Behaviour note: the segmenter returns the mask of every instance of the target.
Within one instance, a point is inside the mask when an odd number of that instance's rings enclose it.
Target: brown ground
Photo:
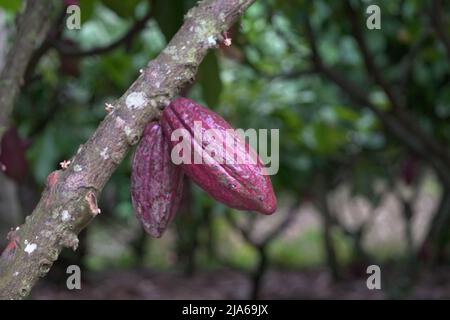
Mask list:
[[[192,277],[187,277],[177,274],[151,272],[144,270],[125,270],[93,275],[88,282],[83,282],[81,290],[70,291],[63,285],[56,285],[42,284],[33,291],[33,299],[243,299],[247,298],[250,288],[249,280],[243,273],[230,270],[207,272],[203,271]],[[383,299],[387,297],[386,291],[380,290],[367,290],[364,278],[342,281],[334,284],[325,271],[314,270],[301,272],[283,271],[272,271],[267,274],[262,292],[262,299]],[[450,299],[450,268],[435,271],[421,277],[411,293],[407,298],[430,299]]]

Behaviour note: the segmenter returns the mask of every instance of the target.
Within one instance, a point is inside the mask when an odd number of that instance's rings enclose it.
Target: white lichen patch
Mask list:
[[[213,36],[209,36],[207,39],[207,41],[208,45],[212,47],[215,46],[216,46],[217,43],[215,38]]]
[[[165,48],[163,52],[168,55],[172,57],[173,60],[178,61],[180,59],[178,55],[178,51],[176,47],[177,46],[169,46]]]
[[[132,129],[128,126],[127,125],[124,129],[124,131],[127,137],[130,137],[132,133]]]
[[[30,255],[32,253],[37,249],[37,244],[33,243],[30,243],[29,245],[28,243],[24,250],[26,252]]]
[[[28,244],[28,240],[26,238],[24,241],[25,246],[26,245]]]
[[[69,214],[68,210],[63,210],[62,213],[61,218],[63,222],[65,222],[70,221],[71,217],[70,212]]]
[[[83,170],[82,166],[78,165],[75,165],[74,167],[74,171],[77,172],[81,172]]]
[[[108,147],[106,147],[101,151],[100,156],[105,160],[109,159]]]
[[[19,272],[17,271],[13,273],[13,276],[16,277],[19,275]]]
[[[143,92],[132,92],[127,96],[126,100],[126,104],[129,109],[140,109],[146,106],[148,102],[147,95]]]

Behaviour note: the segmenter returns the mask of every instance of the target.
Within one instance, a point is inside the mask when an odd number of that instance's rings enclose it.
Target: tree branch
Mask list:
[[[26,69],[35,49],[40,45],[45,37],[52,22],[52,14],[58,6],[59,1],[53,0],[43,0],[41,1],[27,0],[24,12],[19,16],[18,23],[18,28],[15,40],[7,56],[5,65],[0,76],[0,140],[9,125],[9,120],[14,104],[24,80]]]
[[[102,189],[131,147],[138,143],[144,127],[150,120],[159,118],[161,111],[179,91],[186,84],[194,78],[198,66],[210,48],[215,47],[216,42],[221,36],[255,0],[203,0],[186,14],[184,24],[167,46],[155,60],[151,61],[141,75],[115,104],[115,110],[106,116],[93,135],[86,144],[80,147],[67,169],[56,171],[49,175],[46,187],[36,208],[23,225],[10,235],[10,244],[0,257],[0,299],[19,299],[27,296],[38,279],[46,274],[64,247],[76,249],[78,242],[77,235],[99,212],[96,201]]]
[[[235,229],[238,230],[242,237],[249,243],[254,246],[258,246],[257,245],[256,241],[254,241],[250,234],[250,230],[251,228],[240,225],[234,218],[230,210],[226,210],[225,217],[230,225]]]

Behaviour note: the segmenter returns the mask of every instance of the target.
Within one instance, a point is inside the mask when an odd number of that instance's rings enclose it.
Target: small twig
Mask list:
[[[245,240],[249,243],[253,245],[256,245],[256,243],[252,238],[249,229],[242,226],[236,221],[232,214],[230,210],[226,210],[225,216],[230,225],[235,229],[239,231],[239,232]]]
[[[294,219],[297,212],[299,208],[300,202],[299,200],[296,200],[294,204],[289,208],[288,212],[281,223],[276,227],[269,233],[266,236],[261,242],[260,246],[262,247],[266,247],[271,241],[284,232],[291,224]]]

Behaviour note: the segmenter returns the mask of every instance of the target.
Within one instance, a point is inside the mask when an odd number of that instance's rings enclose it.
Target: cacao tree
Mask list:
[[[77,235],[100,211],[97,202],[97,198],[110,176],[123,159],[130,147],[138,142],[146,124],[160,115],[160,110],[167,106],[171,98],[195,76],[196,69],[209,48],[216,46],[218,39],[222,33],[228,29],[253,1],[203,1],[189,12],[183,25],[160,55],[149,63],[143,72],[122,97],[115,102],[113,110],[107,115],[91,138],[70,161],[65,162],[62,170],[55,171],[49,175],[41,200],[25,224],[17,228],[11,236],[11,244],[3,253],[0,262],[0,298],[22,298],[28,295],[36,281],[47,273],[63,247],[76,249],[78,245]],[[45,12],[51,12],[48,7],[44,5]],[[209,27],[204,29],[195,26],[200,25]],[[131,99],[137,95],[144,99]],[[21,247],[29,245],[33,247]]]

